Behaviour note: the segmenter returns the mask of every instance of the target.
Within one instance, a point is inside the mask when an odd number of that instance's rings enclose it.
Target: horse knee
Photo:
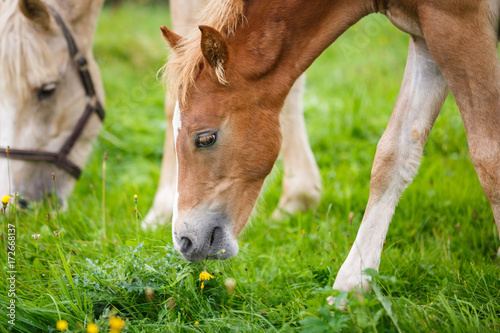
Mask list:
[[[379,142],[377,146],[376,152],[371,172],[371,186],[377,185],[387,178],[387,176],[391,174],[393,169],[397,163],[399,152],[396,142],[396,140],[392,140],[387,138],[383,136]]]
[[[370,185],[372,189],[376,189],[385,190],[391,183],[395,183],[401,189],[408,185],[412,180],[418,169],[420,162],[420,158],[422,154],[422,146],[412,141],[405,141],[405,138],[382,138],[378,144],[374,162],[371,173],[371,180]]]

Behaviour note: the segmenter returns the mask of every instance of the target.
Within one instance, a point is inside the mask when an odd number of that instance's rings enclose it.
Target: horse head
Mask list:
[[[226,259],[238,254],[237,237],[249,219],[266,177],[271,172],[281,147],[280,111],[287,94],[294,81],[290,79],[275,85],[280,75],[271,75],[283,46],[283,41],[274,39],[284,27],[282,23],[273,21],[265,26],[275,32],[267,38],[265,32],[251,34],[242,40],[231,39],[232,26],[242,23],[241,8],[231,8],[234,16],[221,21],[213,21],[214,25],[202,25],[189,36],[182,38],[165,27],[161,28],[163,36],[173,49],[166,70],[170,92],[177,102],[173,120],[177,168],[177,180],[172,227],[174,247],[187,259],[194,262],[206,259]],[[244,6],[244,2],[224,1],[223,6]],[[243,55],[241,50],[248,51],[248,56]],[[255,45],[255,49],[248,49],[249,45]]]
[[[74,131],[84,110],[89,103],[89,95],[82,86],[82,79],[75,63],[75,56],[85,58],[88,64],[83,66],[95,82],[96,100],[102,100],[104,96],[103,88],[98,68],[92,54],[92,41],[98,15],[102,6],[103,0],[82,1],[63,1],[20,0],[0,3],[0,147],[15,150],[45,153],[58,152]],[[17,192],[28,200],[40,200],[44,194],[53,191],[54,186],[51,174],[55,172],[58,199],[64,203],[67,196],[74,189],[75,177],[63,169],[45,160],[37,161],[29,161],[3,156],[0,160],[0,192],[5,194]],[[92,114],[66,156],[77,169],[82,167],[91,149],[91,143],[96,137],[101,127],[101,121]],[[68,32],[76,45],[77,55],[72,55],[69,51]],[[67,31],[62,30],[61,24],[67,27]]]

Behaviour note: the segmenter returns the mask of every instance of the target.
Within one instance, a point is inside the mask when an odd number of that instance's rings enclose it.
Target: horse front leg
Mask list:
[[[295,83],[286,99],[280,115],[280,120],[283,134],[282,153],[284,169],[283,181],[282,185],[283,189],[277,209],[273,212],[273,219],[279,219],[283,217],[283,213],[290,214],[294,214],[301,211],[305,211],[316,206],[319,203],[321,194],[321,176],[309,143],[308,137],[303,114],[303,99],[305,84],[305,73]]]
[[[378,144],[371,175],[370,188],[370,196],[361,225],[354,243],[336,278],[333,289],[341,291],[350,291],[359,286],[365,289],[369,289],[367,278],[363,271],[369,268],[378,270],[385,237],[396,206],[403,191],[411,182],[417,171],[425,142],[439,112],[449,91],[446,83],[440,71],[432,59],[424,40],[411,36],[406,68],[399,96],[396,105],[385,132]]]

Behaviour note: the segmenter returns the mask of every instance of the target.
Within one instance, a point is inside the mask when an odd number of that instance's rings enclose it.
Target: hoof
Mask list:
[[[284,192],[280,200],[278,206],[274,211],[272,215],[272,219],[279,220],[284,218],[288,215],[294,215],[300,212],[304,212],[317,207],[319,204],[321,197],[319,188],[315,188],[307,192],[299,192],[288,194]]]
[[[286,212],[285,212],[280,209],[281,208],[276,208],[273,212],[271,216],[271,219],[277,221],[282,220],[291,214]]]
[[[148,213],[144,219],[141,224],[142,229],[145,231],[150,230],[155,231],[158,227],[163,225],[166,223],[167,219],[164,214],[159,214],[152,209],[148,212]]]
[[[341,301],[339,305],[336,306],[336,309],[343,311],[346,311],[346,306],[345,306],[347,303],[347,299],[346,301],[345,299]],[[329,296],[327,299],[328,304],[331,306],[335,305],[336,298],[332,296]]]

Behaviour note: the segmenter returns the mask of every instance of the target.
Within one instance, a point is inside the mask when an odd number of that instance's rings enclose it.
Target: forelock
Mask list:
[[[19,98],[25,98],[31,87],[41,85],[48,75],[50,70],[46,65],[46,61],[49,57],[50,51],[47,45],[40,38],[36,38],[38,33],[33,24],[26,19],[19,10],[17,1],[0,2],[0,85],[5,85],[1,88],[7,89],[9,94],[17,94]]]
[[[201,51],[200,44],[201,33],[197,27],[193,27],[193,29],[188,35],[181,39],[175,49],[171,51],[167,62],[160,71],[162,74],[162,81],[168,88],[169,93],[173,98],[178,99],[183,103],[186,101],[188,89],[193,85],[204,59]],[[244,0],[208,0],[197,21],[199,25],[206,25],[214,28],[220,32],[226,37],[233,33],[238,26],[244,21]],[[224,69],[222,68],[216,68],[215,72],[218,82],[224,85],[228,84],[225,75]]]

